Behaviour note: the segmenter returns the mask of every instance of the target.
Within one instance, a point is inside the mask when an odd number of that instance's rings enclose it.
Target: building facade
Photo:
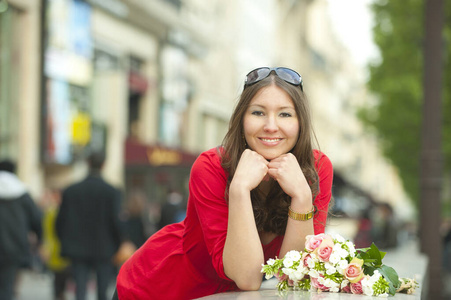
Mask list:
[[[355,186],[376,200],[404,206],[408,201],[395,170],[382,157],[374,137],[363,129],[356,116],[357,108],[371,99],[364,86],[363,71],[353,64],[345,48],[336,38],[328,21],[326,0],[253,0],[209,1],[207,6],[203,0],[8,0],[8,9],[0,14],[0,125],[0,156],[14,158],[18,163],[19,174],[37,198],[48,187],[59,189],[83,177],[87,169],[83,159],[92,150],[104,150],[107,156],[104,174],[107,180],[124,190],[124,202],[129,192],[139,190],[145,194],[149,202],[162,203],[169,188],[177,188],[187,197],[187,182],[191,165],[199,153],[220,144],[228,128],[228,120],[243,86],[244,75],[251,69],[261,66],[287,66],[298,70],[303,75],[305,90],[311,101],[319,147],[331,158],[337,175],[350,185]]]

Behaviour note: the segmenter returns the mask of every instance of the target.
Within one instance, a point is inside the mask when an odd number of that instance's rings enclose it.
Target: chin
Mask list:
[[[276,158],[285,153],[276,152],[278,153],[271,152],[273,153],[264,152],[262,153],[258,153],[261,154],[265,159],[269,160],[268,161]]]

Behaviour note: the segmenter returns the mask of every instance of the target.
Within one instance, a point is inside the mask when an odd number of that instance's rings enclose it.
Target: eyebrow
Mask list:
[[[293,106],[285,106],[277,108],[281,110],[286,109],[291,109],[295,110],[295,107]],[[267,108],[263,105],[257,104],[251,104],[250,103],[249,108],[254,106],[262,108]]]

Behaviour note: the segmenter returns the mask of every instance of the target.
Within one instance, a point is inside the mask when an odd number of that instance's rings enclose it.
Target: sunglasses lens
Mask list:
[[[246,76],[245,86],[249,86],[269,76],[270,72],[274,70],[278,77],[291,84],[299,86],[303,91],[302,80],[301,76],[297,72],[293,70],[288,68],[280,67],[276,68],[262,67],[263,68],[258,68],[248,73]]]
[[[266,67],[264,68],[259,68],[252,71],[246,76],[246,85],[250,85],[263,79],[267,77],[270,73],[271,69]]]
[[[290,69],[286,68],[277,68],[276,71],[277,75],[282,79],[294,85],[301,85],[302,82],[301,77],[298,73]]]

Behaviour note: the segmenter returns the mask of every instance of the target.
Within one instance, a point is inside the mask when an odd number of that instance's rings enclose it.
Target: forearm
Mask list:
[[[229,192],[229,214],[227,234],[223,255],[224,269],[226,275],[236,283],[241,290],[254,290],[260,287],[262,279],[261,270],[261,266],[264,262],[264,255],[254,218],[250,196],[250,192],[231,185]]]
[[[280,258],[284,257],[286,253],[292,250],[300,251],[304,249],[305,245],[305,240],[306,236],[314,234],[313,219],[302,221],[295,220],[288,217],[287,225],[285,234],[284,238],[279,255]],[[306,213],[312,210],[312,206],[311,197],[307,197],[303,199],[297,199],[293,198],[291,204],[291,208],[295,211],[301,213]]]

